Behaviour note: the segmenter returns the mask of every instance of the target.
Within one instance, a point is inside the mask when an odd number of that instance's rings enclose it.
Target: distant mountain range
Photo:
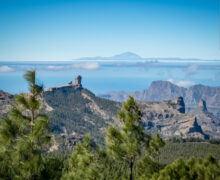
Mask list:
[[[173,57],[157,58],[144,58],[135,53],[131,52],[125,52],[120,54],[119,54],[109,57],[95,56],[97,57],[85,57],[74,59],[72,60],[89,60],[87,61],[92,60],[147,60],[151,61],[164,60],[171,60],[188,61],[207,61],[206,59],[190,58],[185,58]],[[211,60],[214,61],[220,61],[218,60]]]
[[[99,56],[95,57],[85,57],[77,59],[78,60],[143,60],[145,59],[136,54],[131,52],[126,52],[121,54],[120,54],[109,57],[103,57]]]
[[[220,87],[212,87],[201,85],[196,85],[189,87],[191,88],[186,88],[178,86],[168,81],[153,81],[148,89],[131,93],[126,92],[122,91],[113,91],[104,93],[97,95],[100,97],[112,100],[121,102],[125,101],[128,97],[130,95],[135,96],[133,97],[137,100],[144,101],[159,101],[170,100],[180,96],[183,97],[186,107],[186,111],[190,111],[192,109],[196,108],[200,100],[200,99],[204,99],[207,103],[207,107],[215,116],[220,117]]]
[[[71,149],[76,143],[78,141],[82,140],[83,135],[89,133],[93,139],[103,145],[106,129],[111,124],[119,126],[117,118],[117,112],[121,107],[122,103],[102,98],[97,96],[90,91],[82,87],[82,86],[78,81],[74,84],[70,83],[65,85],[50,88],[43,93],[42,98],[43,106],[41,110],[49,115],[51,120],[51,130],[55,137],[55,143],[51,151],[58,149]],[[196,107],[188,113],[186,113],[184,99],[181,97],[172,98],[180,93],[185,94],[185,97],[192,97],[185,100],[191,99],[193,103],[195,101],[201,97],[213,100],[209,103],[220,103],[219,98],[219,93],[218,89],[210,90],[205,87],[206,91],[205,92],[200,84],[197,91],[192,91],[191,94],[186,96],[187,89],[183,88],[183,89],[168,82],[158,81],[160,82],[153,82],[150,88],[142,94],[137,93],[137,95],[142,95],[146,100],[150,97],[154,97],[153,100],[159,100],[162,102],[153,102],[137,101],[138,104],[143,114],[142,122],[146,132],[155,133],[160,133],[162,137],[166,138],[179,137],[185,138],[188,137],[197,137],[202,138],[215,137],[220,138],[220,119],[210,112],[206,106],[206,102],[200,99],[198,103],[198,107]],[[0,90],[0,117],[1,117],[7,114],[13,105],[13,96]],[[166,99],[166,101],[162,101],[162,99]]]

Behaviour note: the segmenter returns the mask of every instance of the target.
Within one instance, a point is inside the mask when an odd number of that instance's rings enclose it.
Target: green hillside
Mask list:
[[[64,87],[51,91],[46,91],[44,94],[44,98],[49,106],[54,109],[48,113],[51,119],[51,124],[52,132],[56,134],[62,133],[66,131],[68,135],[75,133],[79,135],[83,135],[89,133],[94,140],[102,144],[104,143],[105,129],[107,126],[115,121],[118,109],[120,107],[120,103],[115,102],[104,99],[97,97],[92,93],[86,89],[76,89],[73,87]]]

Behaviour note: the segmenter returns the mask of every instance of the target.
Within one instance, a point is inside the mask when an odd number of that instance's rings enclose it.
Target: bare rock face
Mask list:
[[[184,102],[182,97],[178,97],[180,98],[175,98],[174,100],[159,102],[138,102],[139,105],[143,114],[143,119],[142,117],[144,127],[145,127],[146,132],[153,133],[158,133],[163,137],[165,138],[180,137],[184,138],[189,137],[197,137],[202,138],[204,139],[210,137],[204,133],[201,126],[199,125],[195,116],[191,114],[184,114],[185,110]]]
[[[3,101],[7,101],[12,99],[13,97],[14,96],[10,94],[1,90],[0,91],[0,100]]]
[[[185,112],[185,104],[183,98],[184,97],[177,97],[179,98],[174,98],[176,99],[172,100],[170,104],[172,105],[174,109],[178,110],[179,112],[184,114]]]
[[[146,101],[158,101],[171,100],[177,97],[182,96],[182,98],[185,94],[186,88],[180,87],[168,81],[167,80],[165,84],[164,81],[153,81],[149,88],[141,92],[135,92],[134,94],[135,98],[139,100],[143,99]]]
[[[196,117],[195,117],[193,125],[194,126],[190,128],[188,133],[190,134],[191,133],[200,133],[200,138],[202,134],[204,138],[207,139],[209,138],[209,135],[205,134],[202,129],[200,125],[198,124],[197,119]]]
[[[81,85],[82,77],[79,75],[75,78],[75,82],[74,87],[77,88],[82,88],[82,83]]]
[[[190,111],[190,114],[196,115],[198,123],[202,128],[204,132],[205,133],[210,135],[211,137],[220,138],[220,119],[213,114],[214,113],[209,112],[206,106],[206,100],[205,102],[202,98],[199,102],[198,106],[194,110]]]

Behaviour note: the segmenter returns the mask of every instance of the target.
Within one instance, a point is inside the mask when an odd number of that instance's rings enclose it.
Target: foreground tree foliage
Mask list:
[[[7,117],[3,118],[2,124],[0,128],[0,176],[4,179],[20,179],[24,180],[35,179],[42,179],[41,175],[45,168],[43,152],[48,146],[50,144],[51,138],[49,126],[49,118],[45,115],[39,113],[41,105],[39,98],[43,90],[42,86],[36,83],[36,71],[27,71],[24,77],[28,83],[29,87],[29,94],[21,94],[16,96],[15,101],[16,105],[15,106]]]
[[[191,158],[186,162],[181,159],[181,158],[172,163],[173,164],[168,165],[162,170],[158,173],[154,174],[152,180],[177,180],[175,179],[182,180],[216,180],[220,179],[220,162],[217,161],[210,155],[203,159],[199,159],[197,162],[193,157]]]
[[[78,180],[85,179],[83,180],[92,179],[104,179],[103,176],[104,176],[103,172],[105,168],[106,160],[106,153],[102,150],[99,147],[99,146],[91,141],[89,136],[85,136],[84,141],[83,143],[78,143],[74,151],[68,161],[66,169],[64,170],[64,174],[62,178],[64,180]]]

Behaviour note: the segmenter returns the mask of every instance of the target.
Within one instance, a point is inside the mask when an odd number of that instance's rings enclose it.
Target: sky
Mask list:
[[[110,56],[128,51],[134,52],[143,57],[172,57],[191,58],[214,59],[220,59],[220,25],[219,0],[110,0],[24,0],[0,0],[0,61],[17,61],[70,60],[81,57],[100,56]]]

